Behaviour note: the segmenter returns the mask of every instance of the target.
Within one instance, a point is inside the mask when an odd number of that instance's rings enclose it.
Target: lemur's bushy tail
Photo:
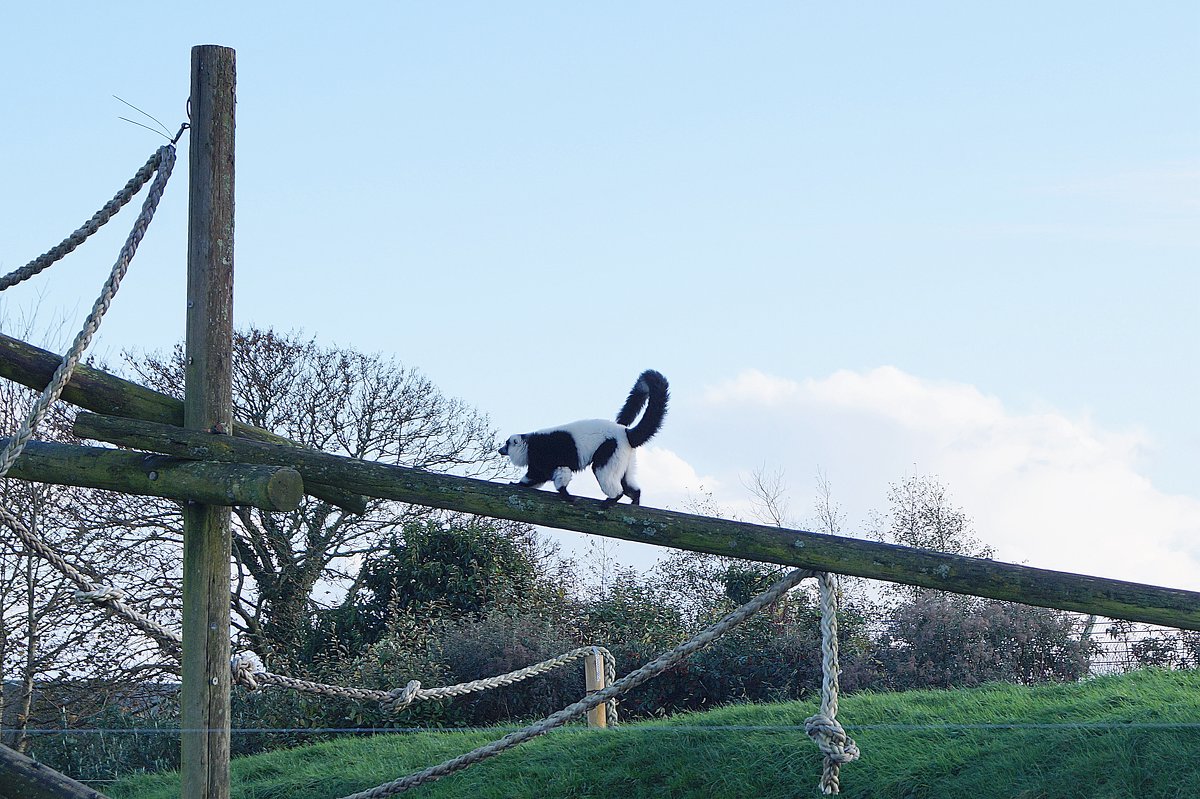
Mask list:
[[[616,418],[618,423],[628,428],[627,435],[630,446],[636,448],[644,444],[658,432],[665,417],[669,397],[668,382],[662,374],[654,370],[646,370],[639,377]],[[644,406],[646,410],[641,419],[635,427],[630,426]]]

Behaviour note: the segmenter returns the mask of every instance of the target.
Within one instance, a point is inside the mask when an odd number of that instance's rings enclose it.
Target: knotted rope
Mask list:
[[[752,615],[777,600],[802,580],[814,574],[805,570],[796,570],[788,574],[765,592],[734,611],[693,638],[617,681],[537,723],[510,734],[501,739],[422,771],[369,790],[349,795],[341,799],[381,799],[448,775],[502,752],[570,721],[673,667]]]
[[[123,594],[117,589],[105,586],[99,586],[75,567],[66,561],[61,554],[28,528],[23,521],[16,516],[4,505],[0,503],[0,520],[12,529],[29,550],[51,564],[78,586],[77,597],[82,600],[91,601],[126,620],[160,643],[163,649],[174,656],[178,656],[182,641],[179,635],[135,610],[123,601]]]
[[[76,601],[88,601],[98,603],[114,600],[124,600],[127,594],[122,590],[113,586],[103,586],[92,591],[78,590],[74,594]]]
[[[423,688],[418,680],[409,681],[404,687],[387,691],[352,688],[309,681],[271,673],[256,667],[253,658],[236,655],[231,662],[233,681],[251,690],[257,690],[268,684],[319,695],[362,701],[377,701],[386,711],[399,712],[415,701],[456,697],[507,686],[544,674],[589,656],[598,651],[603,658],[607,685],[615,681],[615,660],[610,651],[603,647],[581,647],[558,656],[506,674],[443,687]],[[616,701],[608,702],[609,719],[616,724]]]
[[[822,662],[823,674],[821,700],[819,712],[805,720],[806,731],[824,755],[822,776],[818,786],[824,794],[840,794],[840,766],[861,756],[857,745],[846,733],[836,719],[838,707],[839,674],[836,612],[837,608],[837,575],[821,572],[818,576],[821,605]]]

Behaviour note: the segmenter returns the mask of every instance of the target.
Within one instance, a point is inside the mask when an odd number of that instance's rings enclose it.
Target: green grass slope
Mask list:
[[[1146,671],[1070,684],[1026,687],[991,685],[975,689],[844,696],[839,717],[863,750],[862,759],[842,769],[843,797],[1010,799],[1200,798],[1200,672]],[[820,754],[802,731],[803,720],[816,709],[813,703],[733,706],[600,732],[574,727],[549,734],[467,770],[408,792],[423,799],[580,797],[633,798],[789,797],[816,796]],[[470,750],[502,733],[447,732],[348,739],[235,760],[231,795],[237,799],[331,799],[381,784]],[[174,799],[178,794],[177,774],[131,778],[108,789],[114,799]]]

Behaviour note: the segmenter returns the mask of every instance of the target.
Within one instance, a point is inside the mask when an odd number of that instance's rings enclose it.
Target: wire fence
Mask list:
[[[1200,631],[1188,631],[1141,623],[1107,619],[1096,619],[1091,626],[1090,634],[1095,650],[1090,670],[1094,675],[1120,673],[1150,666],[1171,669],[1200,668]],[[1087,619],[1082,619],[1082,632],[1087,633]]]
[[[1200,721],[1176,722],[1062,722],[900,723],[843,724],[847,731],[942,731],[951,732],[973,730],[1155,730],[1161,729],[1200,730]],[[365,735],[477,733],[484,734],[513,732],[523,728],[515,725],[436,728],[423,727],[348,727],[302,728],[232,728],[231,735],[291,734],[326,735]],[[607,729],[624,733],[649,734],[662,734],[750,732],[806,733],[804,724],[702,724],[692,725],[678,724],[660,725],[635,723]],[[30,735],[85,736],[122,735],[163,735],[176,737],[183,734],[208,733],[210,729],[165,728],[93,728],[72,730],[54,729],[34,729],[25,731]],[[570,732],[584,733],[591,729],[579,724],[551,729],[546,734]]]

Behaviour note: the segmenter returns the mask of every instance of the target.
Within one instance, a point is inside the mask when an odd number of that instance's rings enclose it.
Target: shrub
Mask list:
[[[1073,619],[1068,613],[1016,604],[923,590],[897,606],[876,645],[875,658],[888,687],[899,690],[918,688],[942,688],[977,685],[989,681],[1006,681],[1024,684],[1047,681],[1074,680],[1086,675],[1092,648],[1075,637]]]

